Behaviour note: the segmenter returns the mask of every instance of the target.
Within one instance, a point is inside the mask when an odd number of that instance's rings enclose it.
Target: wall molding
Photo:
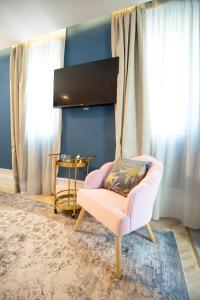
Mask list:
[[[14,191],[14,182],[13,171],[9,169],[4,169],[0,168],[0,191],[5,192],[9,192],[13,193]],[[57,188],[60,189],[67,189],[68,181],[68,179],[67,178],[57,177]],[[77,189],[83,188],[84,186],[84,181],[80,180],[77,180]],[[75,180],[71,179],[71,188],[73,188],[74,181]]]

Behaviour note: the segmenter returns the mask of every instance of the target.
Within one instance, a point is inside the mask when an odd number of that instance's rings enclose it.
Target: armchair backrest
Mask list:
[[[141,180],[139,184],[132,189],[129,193],[126,199],[124,206],[124,212],[130,217],[131,221],[131,230],[134,230],[147,224],[150,220],[152,216],[153,207],[156,197],[162,176],[163,172],[163,164],[159,161],[152,157],[147,155],[141,155],[143,156],[134,157],[135,160],[150,161],[152,164],[145,177]]]

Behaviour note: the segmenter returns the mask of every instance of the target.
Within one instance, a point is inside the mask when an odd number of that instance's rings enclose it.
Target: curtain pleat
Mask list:
[[[141,52],[140,37],[136,22],[137,16],[136,9],[133,8],[114,13],[112,17],[112,53],[113,57],[118,56],[119,58],[119,69],[117,93],[117,102],[115,107],[116,141],[116,158],[120,157],[131,157],[144,153],[148,154],[150,149],[150,140],[147,128],[148,118],[146,112],[146,107],[143,102],[144,101],[143,94],[143,87],[140,82],[143,81],[143,73],[141,61]]]
[[[25,74],[24,75],[25,70],[24,63],[25,63],[24,58],[24,45],[20,45],[11,49],[10,64],[10,101],[11,129],[11,134],[12,156],[12,166],[14,178],[15,186],[15,192],[19,192],[22,180],[23,174],[23,164],[25,157],[24,158],[25,148],[25,131],[24,116],[26,111],[25,109],[24,96]]]

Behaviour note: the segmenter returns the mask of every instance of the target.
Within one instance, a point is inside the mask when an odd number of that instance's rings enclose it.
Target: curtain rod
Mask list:
[[[54,37],[56,39],[58,39],[65,36],[66,32],[66,28],[58,30],[57,31],[41,35],[32,39],[33,40],[27,40],[23,41],[18,44],[15,44],[10,47],[12,48],[16,48],[17,46],[24,45],[30,45],[35,43],[39,43],[38,44],[48,40],[50,40]]]
[[[161,0],[160,1],[156,0],[151,0],[153,1],[148,1],[138,4],[125,8],[115,11],[112,13],[113,15],[121,13],[133,11],[134,9],[141,8],[150,8],[155,7],[160,4],[158,3],[161,2],[168,2],[168,0],[163,0],[165,1]]]

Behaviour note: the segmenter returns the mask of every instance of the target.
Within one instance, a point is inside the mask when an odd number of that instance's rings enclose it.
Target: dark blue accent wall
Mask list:
[[[10,54],[10,50],[5,50],[0,52],[0,168],[11,169],[12,169],[11,152],[11,145],[10,124],[10,95],[9,74]]]
[[[104,163],[114,159],[115,151],[115,138],[114,105],[103,105],[101,106],[92,106],[86,111],[81,108],[67,108],[63,109],[62,118],[62,131],[61,152],[73,155],[80,154],[84,156],[91,155],[95,155],[95,159],[91,161],[91,170],[98,168]],[[67,33],[65,53],[65,67],[96,60],[98,60],[112,57],[111,52],[111,17],[109,16],[89,21],[82,24],[73,26],[67,29]],[[65,176],[64,171],[60,171],[60,176]],[[83,178],[84,172],[80,173],[79,178]]]
[[[75,155],[79,154],[84,155],[96,155],[95,159],[91,163],[91,170],[98,168],[104,163],[114,159],[115,147],[114,105],[104,105],[90,107],[88,111],[84,111],[83,108],[73,108],[63,109],[62,118],[62,130],[61,151],[68,154]],[[65,59],[64,61],[65,67],[87,62],[111,57],[111,15],[88,21],[79,25],[73,26],[67,29],[67,34],[65,52]],[[10,54],[8,50],[0,52],[0,168],[12,169],[11,154],[10,119],[9,75],[9,64]],[[61,170],[58,176],[65,176],[65,171]],[[79,178],[84,178],[84,171],[79,173]]]

